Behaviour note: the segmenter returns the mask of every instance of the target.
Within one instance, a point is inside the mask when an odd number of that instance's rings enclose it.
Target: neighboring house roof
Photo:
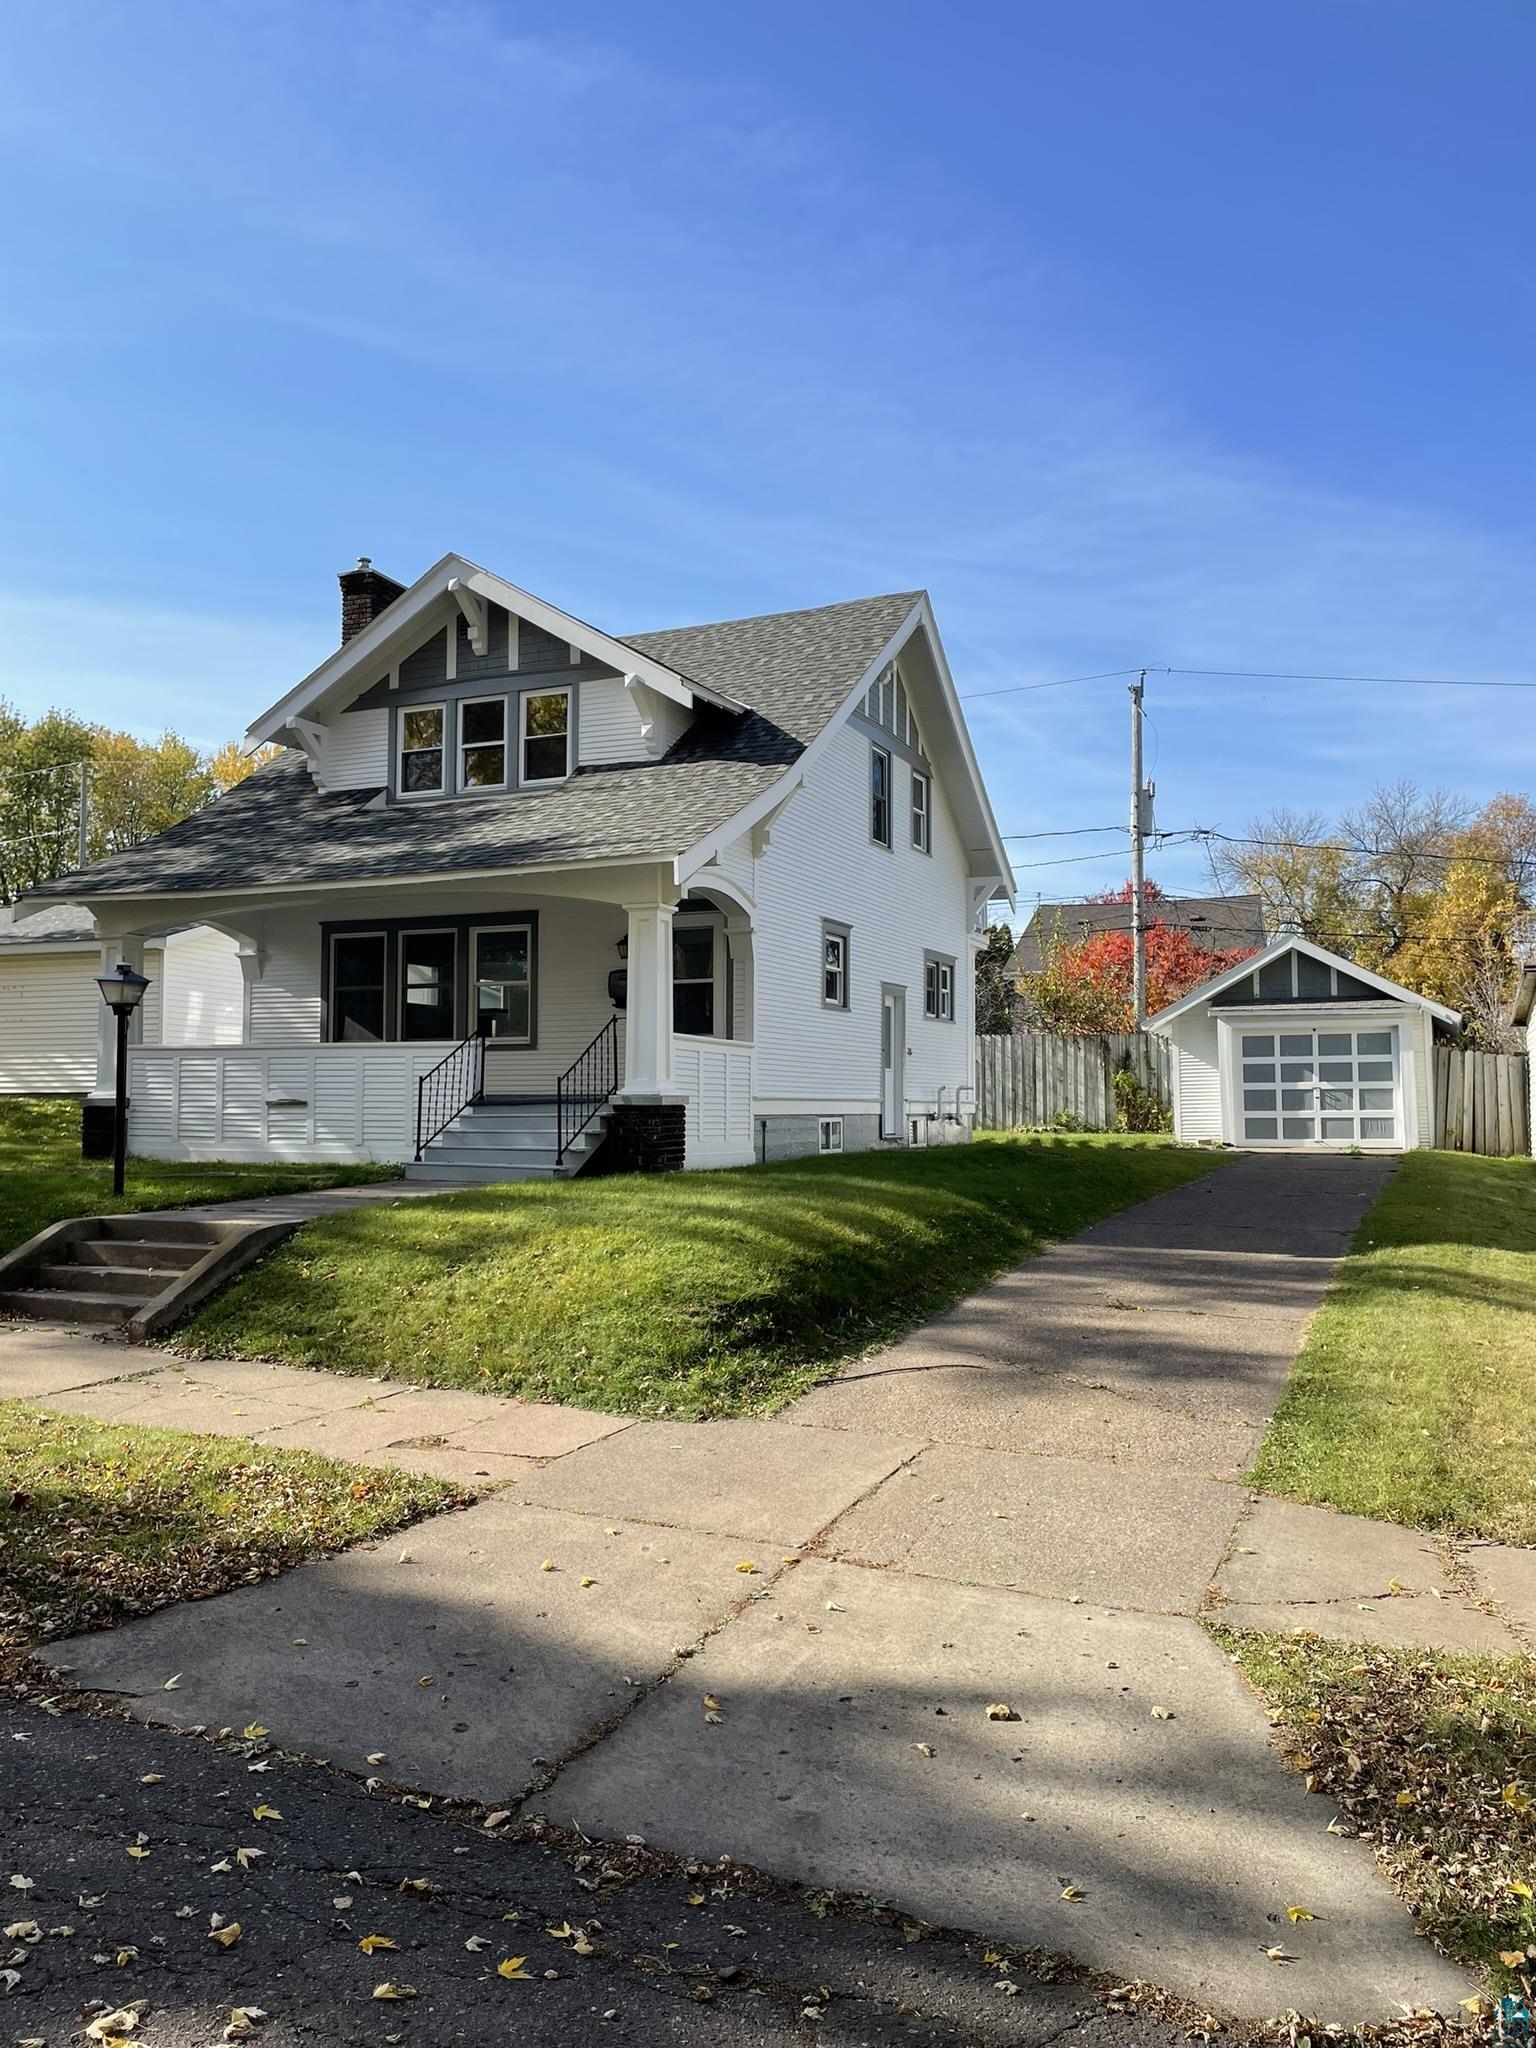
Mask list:
[[[91,914],[76,903],[49,904],[42,909],[22,911],[18,905],[0,906],[0,947],[14,949],[71,944],[96,944],[96,929]]]
[[[680,856],[771,792],[835,718],[905,626],[919,615],[932,627],[923,593],[899,593],[807,610],[636,636],[625,645],[698,681],[709,694],[688,730],[660,761],[580,768],[559,787],[463,801],[383,806],[377,788],[321,793],[301,753],[291,749],[200,812],[155,839],[31,893],[32,902],[73,891],[90,895],[199,894],[286,884],[320,884],[614,860]],[[967,742],[964,752],[979,804],[975,837],[991,835],[1005,877],[1006,863]],[[746,712],[719,707],[727,695]]]
[[[1319,962],[1347,973],[1354,981],[1405,1005],[1420,1008],[1453,1028],[1462,1023],[1462,1015],[1295,934],[1282,934],[1262,950],[1205,982],[1148,1019],[1147,1030],[1162,1032],[1173,1020],[1199,1004],[1210,1002],[1227,989],[1289,952],[1301,952]],[[1317,1007],[1329,1000],[1319,997]]]
[[[1147,920],[1167,928],[1187,932],[1214,953],[1263,947],[1262,897],[1253,896],[1160,898],[1147,902]],[[1070,943],[1105,930],[1130,930],[1130,904],[1119,900],[1108,902],[1090,901],[1039,907],[1021,934],[1006,971],[1010,977],[1038,972],[1043,964],[1043,946],[1058,935]]]

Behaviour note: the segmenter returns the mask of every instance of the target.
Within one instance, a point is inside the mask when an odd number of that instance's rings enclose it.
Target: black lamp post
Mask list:
[[[149,985],[148,978],[121,961],[112,971],[97,978],[102,995],[116,1018],[116,1081],[113,1160],[113,1193],[118,1196],[124,1192],[126,1148],[127,1096],[127,1044],[130,1022]]]

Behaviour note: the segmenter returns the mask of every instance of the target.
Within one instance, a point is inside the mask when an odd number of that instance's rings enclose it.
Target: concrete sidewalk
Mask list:
[[[369,1752],[385,1751],[388,1776],[688,1853],[727,1854],[818,1885],[876,1892],[930,1919],[1053,1950],[1252,2016],[1292,2007],[1329,2021],[1381,2020],[1403,2003],[1449,2009],[1472,1988],[1416,1935],[1363,1844],[1326,1833],[1330,1814],[1274,1756],[1264,1714],[1195,1617],[1214,1608],[1253,1625],[1514,1651],[1536,1614],[1530,1553],[1441,1548],[1422,1534],[1251,1498],[1238,1481],[1324,1285],[1386,1169],[1374,1160],[1248,1161],[1117,1217],[1024,1267],[770,1422],[653,1423],[250,1364],[180,1366],[66,1333],[0,1328],[0,1387],[67,1411],[236,1433],[438,1472],[488,1491],[481,1503],[378,1545],[49,1651],[79,1684],[118,1693],[141,1718],[181,1726],[267,1724],[282,1743],[367,1773]]]

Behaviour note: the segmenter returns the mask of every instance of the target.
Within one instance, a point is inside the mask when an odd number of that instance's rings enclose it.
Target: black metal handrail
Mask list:
[[[618,1084],[618,1019],[612,1017],[557,1083],[557,1165],[613,1094]]]
[[[478,1033],[464,1039],[418,1081],[415,1159],[420,1162],[425,1147],[465,1109],[482,1097],[484,1081],[484,1037]]]

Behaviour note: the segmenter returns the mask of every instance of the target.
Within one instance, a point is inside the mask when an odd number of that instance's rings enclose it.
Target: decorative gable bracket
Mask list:
[[[489,613],[486,599],[471,589],[459,578],[451,578],[447,586],[448,592],[455,598],[468,627],[471,648],[476,657],[485,657],[489,650]]]
[[[324,726],[307,718],[296,717],[289,720],[289,727],[307,759],[316,788],[325,794],[326,786],[321,777],[321,764],[326,734]]]
[[[667,701],[638,675],[631,672],[624,677],[624,687],[635,706],[639,718],[641,741],[648,759],[657,761],[665,751],[665,736],[659,713],[662,705]]]

